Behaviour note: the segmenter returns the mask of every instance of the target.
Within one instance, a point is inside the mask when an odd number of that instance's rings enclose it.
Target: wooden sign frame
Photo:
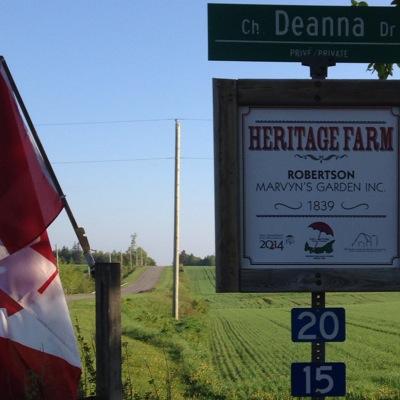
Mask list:
[[[295,292],[396,291],[400,290],[400,267],[358,268],[337,268],[330,266],[319,268],[303,266],[293,268],[241,269],[241,225],[239,139],[239,107],[245,106],[256,107],[388,107],[400,107],[400,81],[356,80],[239,80],[213,79],[214,105],[214,137],[215,185],[216,275],[216,288],[218,292]]]

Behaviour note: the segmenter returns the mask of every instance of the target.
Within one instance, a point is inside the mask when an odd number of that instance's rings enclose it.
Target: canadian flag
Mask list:
[[[5,71],[1,65],[0,72],[0,169],[1,173],[0,186],[0,259],[28,245],[44,231],[47,227],[57,216],[63,208],[62,202],[51,180],[45,167],[44,162],[31,136],[30,131],[26,128]]]
[[[0,68],[0,168],[1,172],[0,187],[0,400],[16,400],[28,398],[34,394],[41,399],[73,400],[77,398],[78,384],[81,371],[76,341],[58,272],[46,231],[47,226],[53,221],[62,209],[62,202],[51,180],[29,131],[26,127],[3,65]]]

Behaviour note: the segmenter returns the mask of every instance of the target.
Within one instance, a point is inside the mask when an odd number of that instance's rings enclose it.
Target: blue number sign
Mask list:
[[[307,396],[346,396],[346,379],[345,381],[346,368],[344,363],[293,363],[291,369],[291,390],[292,396],[300,397]]]
[[[295,342],[340,342],[345,340],[345,312],[344,308],[294,308],[292,311],[292,340]]]

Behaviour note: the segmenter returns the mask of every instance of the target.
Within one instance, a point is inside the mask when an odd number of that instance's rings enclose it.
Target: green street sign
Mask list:
[[[221,4],[208,4],[209,60],[234,61],[299,61],[311,57],[332,57],[337,62],[370,62],[391,63],[400,62],[400,7],[367,7],[303,6],[253,5]]]

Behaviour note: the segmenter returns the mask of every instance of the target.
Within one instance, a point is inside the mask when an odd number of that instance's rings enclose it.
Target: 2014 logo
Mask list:
[[[261,235],[260,238],[259,244],[259,248],[263,249],[274,250],[280,250],[282,251],[288,245],[292,245],[296,242],[293,235]]]

